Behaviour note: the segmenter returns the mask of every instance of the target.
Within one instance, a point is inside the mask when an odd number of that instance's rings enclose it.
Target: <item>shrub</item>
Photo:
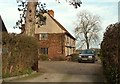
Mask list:
[[[39,60],[45,61],[49,60],[48,57],[48,55],[39,55]]]
[[[118,71],[119,69],[120,64],[118,60],[119,60],[120,56],[119,58],[120,54],[119,46],[120,38],[120,33],[117,31],[120,31],[120,23],[115,23],[117,24],[112,24],[108,26],[106,32],[104,33],[104,37],[102,42],[101,45],[101,49],[100,53],[101,51],[101,56],[100,56],[102,61],[105,72],[107,78],[108,84],[118,84],[118,81],[120,81],[119,77],[118,77],[120,73],[120,71]]]
[[[77,61],[79,54],[72,54],[71,57],[71,61],[75,61],[73,62],[78,61],[78,59]]]
[[[28,73],[32,70],[38,70],[38,44],[37,39],[35,39],[35,38],[23,35],[11,34],[3,33],[2,36],[2,47],[3,45],[2,60],[3,61],[2,70],[4,72],[2,72],[3,77],[14,76],[23,74]]]

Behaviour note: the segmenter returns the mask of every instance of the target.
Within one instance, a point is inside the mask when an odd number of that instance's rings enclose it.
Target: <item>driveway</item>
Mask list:
[[[16,82],[14,81],[21,82],[80,82],[82,83],[87,82],[89,84],[94,84],[98,83],[101,84],[103,83],[105,78],[104,77],[101,63],[100,62],[100,61],[95,62],[97,63],[81,63],[75,62],[59,61],[39,61],[39,71],[36,76],[24,78],[16,80],[13,81]]]

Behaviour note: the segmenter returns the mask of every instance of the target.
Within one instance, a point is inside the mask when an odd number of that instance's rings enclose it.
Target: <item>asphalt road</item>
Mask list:
[[[101,61],[98,61],[94,63],[81,63],[75,62],[59,61],[40,61],[39,64],[39,75],[33,77],[29,77],[25,79],[26,78],[15,80],[13,81],[24,82],[81,82],[80,84],[84,82],[87,82],[89,84],[103,84],[103,83],[105,79],[103,73],[102,66],[100,62]]]

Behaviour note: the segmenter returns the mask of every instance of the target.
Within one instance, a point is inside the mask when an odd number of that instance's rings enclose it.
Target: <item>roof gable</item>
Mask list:
[[[61,29],[60,26],[56,24],[56,23],[47,12],[46,14],[45,12],[44,16],[46,16],[46,24],[39,27],[37,23],[36,25],[35,32],[35,34],[40,33],[65,33],[65,30]],[[38,20],[39,22],[39,19]]]
[[[49,15],[55,22],[61,29],[65,31],[65,33],[74,39],[75,39],[63,26],[55,19],[51,16]]]
[[[75,39],[62,25],[48,13],[45,13],[44,16],[46,16],[46,25],[40,26],[38,29],[38,25],[36,25],[35,32],[35,34],[40,33],[64,33],[68,35],[72,38]]]
[[[2,29],[2,32],[7,32],[7,30],[3,21],[0,15],[0,32]]]

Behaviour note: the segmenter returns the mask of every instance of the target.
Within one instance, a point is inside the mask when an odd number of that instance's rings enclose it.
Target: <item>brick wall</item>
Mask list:
[[[52,60],[60,60],[64,59],[65,54],[64,56],[65,52],[64,47],[64,34],[60,33],[55,34],[57,33],[51,33],[53,34],[48,34],[48,40],[41,40],[39,41],[40,47],[41,48],[48,48],[48,57]],[[37,39],[39,36],[40,35],[36,35]]]

